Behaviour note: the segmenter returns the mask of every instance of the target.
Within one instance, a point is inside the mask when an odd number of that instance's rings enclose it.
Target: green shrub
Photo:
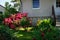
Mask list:
[[[2,22],[4,18],[3,19],[3,14],[0,14],[0,24],[2,24]]]
[[[51,19],[46,19],[42,20],[41,22],[41,19],[39,25],[36,26],[38,27],[32,27],[34,28],[30,31],[29,32],[30,27],[28,30],[28,32],[26,31],[17,30],[11,29],[7,26],[3,25],[0,25],[0,34],[1,34],[5,35],[2,37],[4,38],[5,36],[6,40],[60,40],[60,30],[54,26],[52,26],[52,22]],[[21,23],[20,22],[21,26],[25,26],[27,24],[28,25],[29,24],[26,20],[26,18],[22,18]]]
[[[56,28],[56,27],[52,25],[52,23],[51,19],[45,19],[41,20],[38,20],[37,24],[38,28],[34,30],[36,31],[33,32],[35,36],[33,37],[36,38],[38,40],[59,40],[60,36],[60,30]]]
[[[29,24],[29,19],[28,21],[26,17],[25,17],[21,19],[20,24],[22,26],[29,26],[30,22]]]

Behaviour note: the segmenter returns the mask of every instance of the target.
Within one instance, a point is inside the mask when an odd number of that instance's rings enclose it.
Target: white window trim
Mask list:
[[[34,9],[40,9],[40,7],[38,8],[31,8]]]
[[[40,9],[40,0],[39,1],[39,8],[33,8],[33,0],[32,1],[32,9]]]

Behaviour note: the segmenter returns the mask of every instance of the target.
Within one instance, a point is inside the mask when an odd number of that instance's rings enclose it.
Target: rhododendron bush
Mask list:
[[[49,19],[37,20],[37,26],[33,27],[35,26],[31,27],[33,26],[28,26],[32,23],[31,22],[27,16],[27,13],[22,13],[24,14],[20,13],[16,13],[18,14],[11,14],[10,17],[4,19],[3,23],[6,25],[1,25],[0,28],[0,34],[2,34],[0,38],[2,37],[3,37],[4,40],[56,40],[60,40],[60,30],[52,25],[52,23],[51,19]],[[17,27],[17,28],[16,29],[16,27]],[[18,31],[18,29],[19,29],[19,30]],[[2,36],[2,35],[3,35],[4,36]],[[4,38],[5,38],[6,39],[4,39]],[[1,40],[2,39],[0,39],[0,40]]]
[[[27,16],[27,13],[18,13],[16,14],[11,14],[10,17],[6,18],[4,18],[3,23],[9,27],[13,29],[17,27],[24,26],[22,27],[26,27],[30,25],[31,24],[30,20]]]

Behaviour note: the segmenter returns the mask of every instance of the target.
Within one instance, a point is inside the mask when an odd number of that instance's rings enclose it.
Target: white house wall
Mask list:
[[[23,12],[28,12],[28,16],[31,17],[36,16],[34,17],[41,16],[51,16],[52,12],[52,6],[54,1],[52,0],[40,0],[40,8],[38,9],[33,9],[32,6],[32,0],[22,0],[22,5],[23,3],[22,7],[23,5]]]
[[[56,15],[60,15],[60,7],[56,7],[56,0],[54,2],[55,13]]]
[[[1,6],[0,7],[0,12],[3,12],[3,14],[5,10],[6,9]]]

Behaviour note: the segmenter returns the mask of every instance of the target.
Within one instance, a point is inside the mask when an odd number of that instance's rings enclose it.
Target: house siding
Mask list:
[[[0,12],[3,12],[4,15],[5,8],[1,6],[0,7]]]
[[[56,15],[60,15],[60,7],[56,7],[56,0],[54,2],[55,14]]]
[[[32,0],[22,0],[23,12],[28,12],[28,16],[31,17],[36,17],[40,16],[38,17],[43,16],[51,16],[52,12],[52,5],[54,4],[54,0],[40,0],[40,8],[38,9],[34,9],[32,8],[33,4],[32,6]]]

